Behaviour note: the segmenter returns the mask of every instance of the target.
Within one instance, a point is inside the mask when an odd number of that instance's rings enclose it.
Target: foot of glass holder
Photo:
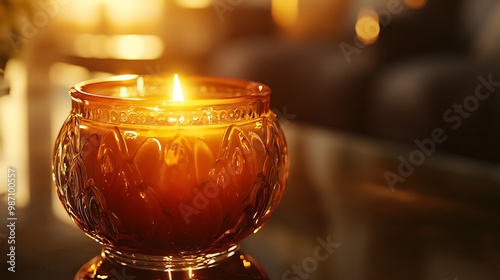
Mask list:
[[[195,269],[188,268],[181,270],[173,270],[167,269],[163,270],[159,270],[159,263],[153,268],[149,269],[141,265],[133,266],[121,261],[117,258],[115,253],[104,248],[100,255],[95,257],[81,267],[74,278],[76,280],[100,279],[117,280],[140,280],[158,279],[173,280],[201,280],[220,279],[243,280],[269,280],[269,278],[259,264],[250,256],[236,250],[233,255],[216,263],[218,265],[201,267],[199,266]],[[165,267],[169,266],[170,262],[166,261]]]

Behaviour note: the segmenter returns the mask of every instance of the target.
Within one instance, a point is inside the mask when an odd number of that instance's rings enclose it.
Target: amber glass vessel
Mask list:
[[[266,85],[253,82],[215,78],[189,77],[181,79],[185,101],[173,101],[173,78],[168,76],[121,75],[107,79],[80,83],[70,90],[72,109],[57,138],[53,158],[53,175],[59,199],[75,223],[90,237],[103,245],[103,253],[82,267],[75,279],[95,279],[113,275],[119,267],[135,270],[128,273],[178,273],[186,270],[194,280],[197,273],[208,279],[212,267],[227,265],[235,258],[251,274],[261,270],[254,262],[246,261],[245,256],[237,252],[241,240],[260,229],[276,208],[284,192],[288,170],[287,146],[275,114],[269,108],[271,90]]]

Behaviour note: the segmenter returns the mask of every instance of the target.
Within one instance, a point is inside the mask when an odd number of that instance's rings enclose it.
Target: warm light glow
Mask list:
[[[423,8],[427,3],[427,0],[405,0],[405,5],[409,7],[410,8],[415,9],[415,10]]]
[[[5,80],[10,87],[10,94],[0,98],[0,197],[7,203],[7,168],[12,167],[16,169],[16,181],[17,185],[14,192],[16,204],[16,209],[24,207],[28,205],[30,201],[30,187],[28,145],[29,147],[28,137],[28,97],[27,99],[28,71],[25,62],[19,59],[12,59],[7,62],[5,73]]]
[[[247,269],[251,267],[251,262],[246,261],[248,260],[243,260],[243,264],[246,269],[247,267]]]
[[[144,54],[145,46],[144,41],[137,35],[128,35],[122,36],[116,38],[115,44],[112,45],[111,48],[116,48],[117,53],[119,57],[126,59],[136,59],[140,58]]]
[[[202,8],[206,8],[208,7],[212,4],[212,0],[175,0],[176,4],[180,6],[180,7],[198,9]]]
[[[119,35],[113,37],[108,43],[108,56],[112,58],[133,60],[140,59],[154,59],[158,58],[162,55],[163,51],[163,43],[161,39],[156,36],[148,35]]]
[[[66,89],[73,85],[82,81],[90,79],[90,72],[87,68],[80,66],[66,63],[58,62],[54,62],[49,68],[49,79],[51,84],[63,87]],[[65,111],[64,117],[67,117],[67,112]]]
[[[369,45],[367,44],[372,44],[376,42],[380,33],[380,27],[379,20],[378,16],[375,11],[368,11],[360,13],[360,14],[356,23],[355,29],[358,40],[364,44]]]
[[[177,74],[175,74],[174,77],[174,85],[173,96],[172,100],[175,101],[184,101],[184,98],[180,82]]]
[[[157,26],[164,13],[166,0],[148,0],[146,4],[143,0],[129,0],[125,1],[119,0],[86,0],[84,1],[63,1],[68,3],[54,3],[54,6],[47,5],[47,8],[54,7],[54,11],[50,11],[50,16],[53,12],[63,27],[66,26],[75,27],[81,31],[92,31],[100,27],[105,24],[110,27],[112,31],[125,31],[131,28],[145,28]],[[58,11],[59,7],[63,11]]]
[[[130,96],[128,92],[128,89],[125,87],[121,87],[120,90],[120,94],[119,92],[120,97],[125,98]]]
[[[100,22],[100,15],[99,11],[101,7],[101,4],[99,0],[87,0],[85,1],[70,1],[65,5],[59,5],[62,11],[58,11],[56,15],[57,20],[61,23],[61,26],[68,26],[72,28],[77,28],[81,30],[86,30],[88,31],[97,28]]]
[[[146,2],[142,0],[129,0],[125,1],[121,0],[102,0],[110,23],[118,29],[122,29],[129,26],[131,27],[142,24],[157,24],[163,14],[165,0],[149,0]]]
[[[272,0],[272,15],[275,22],[279,25],[285,27],[289,27],[295,24],[297,20],[298,16],[299,8],[299,0]]]
[[[137,78],[137,87],[138,93],[140,96],[144,96],[145,92],[144,87],[144,80],[142,76],[141,76]]]
[[[229,258],[233,256],[233,254],[234,256],[236,252],[234,251],[232,251],[228,253],[227,256]]]
[[[132,60],[150,60],[159,58],[163,53],[164,47],[162,39],[153,35],[138,35],[134,34],[109,36],[110,35],[81,34],[76,37],[74,42],[73,51],[76,56],[87,58],[106,58]]]
[[[131,80],[138,79],[138,75],[134,74],[125,74],[121,75],[113,76],[106,79],[109,81],[127,81]]]

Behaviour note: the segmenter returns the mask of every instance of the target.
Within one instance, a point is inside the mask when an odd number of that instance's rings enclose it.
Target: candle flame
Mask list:
[[[180,82],[177,74],[175,74],[174,77],[174,88],[172,101],[179,101],[183,102],[184,100],[184,98]]]

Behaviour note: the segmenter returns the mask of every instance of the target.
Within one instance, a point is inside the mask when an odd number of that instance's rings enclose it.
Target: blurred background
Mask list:
[[[19,206],[41,207],[53,199],[50,164],[54,139],[70,108],[68,89],[77,82],[93,78],[125,73],[151,74],[176,72],[182,75],[202,75],[232,77],[263,82],[273,88],[272,107],[284,122],[310,126],[392,146],[415,148],[414,140],[430,138],[433,129],[442,128],[448,136],[448,140],[436,146],[437,150],[457,160],[468,160],[495,168],[500,164],[500,96],[500,2],[494,0],[187,0],[0,0],[0,150],[0,170],[12,165],[20,170]],[[474,97],[480,84],[482,94],[492,93],[485,101]],[[54,209],[67,219],[62,207],[56,202]],[[0,182],[6,181],[6,173],[1,171]],[[322,141],[311,138],[311,146]]]
[[[182,74],[227,76],[260,81],[269,84],[274,91],[273,106],[282,115],[306,122],[363,135],[411,144],[417,138],[428,137],[433,128],[443,126],[443,113],[455,103],[461,104],[468,95],[474,94],[479,75],[496,77],[499,73],[500,47],[500,4],[493,0],[446,0],[438,1],[416,0],[362,0],[352,1],[330,0],[166,0],[130,1],[100,0],[78,1],[65,0],[17,1],[3,0],[0,8],[1,17],[0,66],[4,70],[8,59],[15,59],[12,68],[24,68],[23,74],[11,72],[12,79],[26,78],[27,96],[31,101],[61,96],[76,82],[95,77],[119,73],[141,73],[178,72]],[[481,105],[453,137],[438,148],[448,152],[498,163],[500,151],[497,147],[500,128],[486,126],[488,119],[498,119],[496,107],[499,101],[495,94],[485,105]],[[4,97],[1,103],[7,103],[16,97]],[[70,103],[65,96],[61,102]]]

